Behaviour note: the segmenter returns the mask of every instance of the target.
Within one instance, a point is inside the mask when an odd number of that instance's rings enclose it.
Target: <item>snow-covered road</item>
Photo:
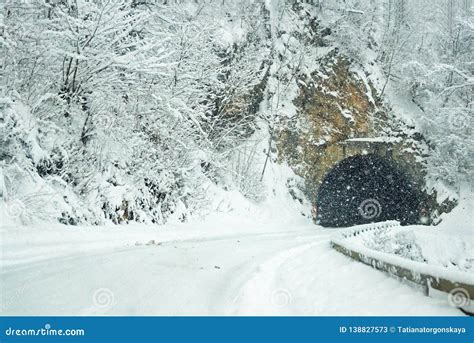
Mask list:
[[[81,254],[67,255],[25,263],[3,266],[0,275],[2,298],[2,315],[264,315],[460,315],[459,311],[448,306],[445,300],[426,297],[422,293],[362,264],[355,262],[329,248],[330,230],[315,230],[313,225],[311,230],[254,234],[246,233],[200,239],[187,239],[144,245],[118,247]]]

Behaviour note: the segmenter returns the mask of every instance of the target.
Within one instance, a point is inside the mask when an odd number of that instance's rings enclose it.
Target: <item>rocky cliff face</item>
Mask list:
[[[344,159],[358,154],[375,153],[384,157],[397,169],[403,172],[420,192],[424,211],[429,212],[432,218],[443,212],[449,212],[456,202],[442,194],[438,199],[445,202],[439,204],[436,196],[438,180],[460,166],[459,159],[453,162],[452,169],[446,160],[434,169],[432,162],[442,155],[450,158],[455,155],[441,152],[448,143],[432,140],[436,135],[426,131],[426,127],[432,127],[436,132],[438,124],[429,123],[424,129],[418,120],[420,115],[430,118],[430,113],[420,113],[407,93],[388,90],[384,93],[387,83],[383,69],[387,64],[383,56],[384,50],[381,44],[381,34],[385,31],[376,20],[368,26],[362,25],[366,17],[359,12],[353,13],[329,11],[301,2],[294,2],[290,9],[270,15],[278,19],[272,30],[274,51],[272,61],[273,65],[269,92],[276,101],[270,102],[270,108],[276,119],[270,130],[273,134],[276,159],[289,165],[304,181],[303,191],[311,202],[316,203],[319,188],[328,172]],[[387,138],[390,144],[358,144],[345,145],[345,140]],[[391,74],[393,79],[404,78],[400,69],[397,75]],[[462,114],[451,117],[453,121],[464,118]],[[440,193],[447,192],[443,186],[439,188]],[[397,85],[403,84],[392,80],[390,84]],[[467,126],[462,124],[457,126],[461,129]],[[439,118],[440,124],[447,118]],[[366,10],[374,9],[371,4]],[[425,138],[420,130],[425,130]]]

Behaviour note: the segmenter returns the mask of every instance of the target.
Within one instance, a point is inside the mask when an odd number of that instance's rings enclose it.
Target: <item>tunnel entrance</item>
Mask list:
[[[366,223],[393,220],[399,221],[404,225],[417,223],[419,219],[420,195],[415,185],[408,177],[385,158],[375,154],[357,155],[345,159],[333,168],[326,176],[319,190],[317,198],[317,224],[328,227],[344,227]]]

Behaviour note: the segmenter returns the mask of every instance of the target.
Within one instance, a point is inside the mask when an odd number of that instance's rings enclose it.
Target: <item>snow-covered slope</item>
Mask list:
[[[15,238],[20,238],[12,251],[6,250],[0,275],[2,315],[262,315],[460,315],[458,311],[447,304],[447,300],[427,298],[423,293],[368,267],[353,261],[331,249],[329,243],[331,232],[308,223],[288,222],[256,222],[245,226],[223,221],[212,221],[197,225],[189,224],[153,232],[147,227],[133,227],[123,230],[111,228],[105,229],[99,234],[91,229],[79,228],[77,233],[63,232],[63,239],[46,233],[54,241],[42,240],[37,236],[18,233]]]

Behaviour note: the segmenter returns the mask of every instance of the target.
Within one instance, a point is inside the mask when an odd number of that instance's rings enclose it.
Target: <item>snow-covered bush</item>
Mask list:
[[[262,90],[258,88],[264,75],[268,49],[259,43],[265,29],[258,26],[258,13],[263,8],[261,3],[250,4],[213,2],[154,3],[118,0],[106,2],[83,0],[46,2],[45,1],[7,2],[2,23],[2,45],[7,57],[4,62],[5,85],[2,89],[2,110],[0,151],[2,200],[7,209],[21,208],[7,213],[25,223],[33,219],[55,219],[67,224],[112,222],[121,223],[132,221],[163,223],[172,217],[182,221],[197,211],[205,210],[205,186],[212,181],[224,187],[233,163],[229,151],[254,132],[256,127],[258,104]],[[212,159],[217,155],[229,158]]]

